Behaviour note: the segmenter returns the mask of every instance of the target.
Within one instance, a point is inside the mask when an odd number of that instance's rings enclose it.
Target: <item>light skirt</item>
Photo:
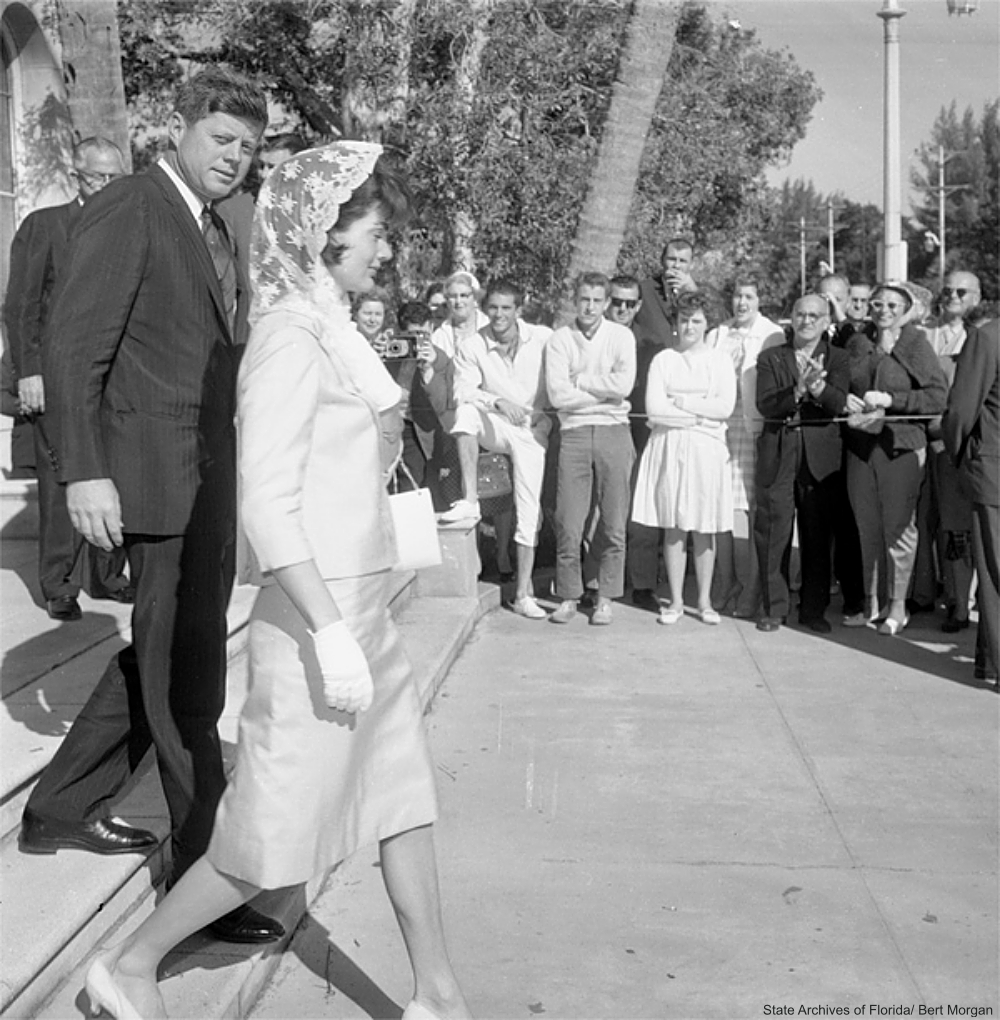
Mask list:
[[[733,507],[732,480],[728,451],[723,436],[714,437],[697,430],[656,427],[652,431],[642,456],[637,477],[633,507],[633,520],[647,526],[710,533],[729,531],[733,529]]]
[[[305,622],[277,584],[260,589],[249,622],[250,689],[240,719],[236,764],[219,807],[207,857],[223,873],[266,889],[302,883],[365,846],[436,819],[434,774],[425,736],[419,699],[398,632],[388,610],[388,572],[357,578],[326,582],[350,629],[363,648],[374,678],[374,702],[367,712],[351,715],[326,708],[318,665]]]
[[[727,430],[726,439],[730,457],[734,510],[748,511],[755,498],[754,480],[756,463],[756,437],[749,431],[741,414],[730,419]]]

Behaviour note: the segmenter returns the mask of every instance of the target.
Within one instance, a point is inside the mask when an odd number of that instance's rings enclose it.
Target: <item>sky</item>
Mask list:
[[[756,30],[758,40],[769,49],[789,49],[801,67],[812,71],[825,96],[815,107],[804,139],[794,148],[790,163],[768,174],[771,184],[798,178],[811,179],[820,193],[840,192],[853,201],[882,204],[883,24],[877,14],[884,0],[711,0],[712,5],[740,20],[741,28]],[[1000,0],[980,0],[979,10],[971,16],[950,16],[945,0],[901,0],[907,15],[900,20],[901,142],[904,213],[909,192],[908,160],[929,134],[940,108],[956,100],[960,114],[970,104],[979,115],[985,103],[1000,94]]]

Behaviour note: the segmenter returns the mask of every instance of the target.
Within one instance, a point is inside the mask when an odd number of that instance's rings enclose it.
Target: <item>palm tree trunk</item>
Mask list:
[[[482,56],[488,41],[487,28],[496,0],[469,0],[469,12],[471,27],[456,69],[456,78],[459,108],[455,121],[467,130],[477,92]],[[472,245],[477,229],[477,223],[469,208],[457,204],[451,214],[451,269],[465,269],[471,272],[475,267]],[[455,142],[456,164],[468,163],[468,138],[464,131]],[[456,166],[457,170],[465,172],[465,166]]]
[[[613,273],[624,237],[645,144],[671,56],[676,26],[681,6],[680,0],[635,0],[604,126],[597,158],[579,220],[567,275],[570,282],[583,271]],[[573,315],[571,302],[567,296],[560,311],[560,321],[567,321]]]
[[[64,0],[58,7],[63,66],[66,71],[67,101],[77,139],[98,135],[111,139],[121,149],[126,168],[131,168],[131,152],[121,67],[120,41],[115,0]]]

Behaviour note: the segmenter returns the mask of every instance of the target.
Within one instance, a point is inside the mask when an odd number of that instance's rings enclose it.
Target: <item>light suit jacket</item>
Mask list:
[[[398,402],[400,391],[375,353],[350,321],[349,308],[308,310],[304,304],[297,310],[281,309],[267,314],[254,326],[240,370],[238,396],[240,503],[242,527],[250,547],[240,544],[240,575],[243,582],[269,584],[268,571],[313,559],[325,579],[363,576],[393,567],[396,557],[395,539],[381,466],[378,412]]]

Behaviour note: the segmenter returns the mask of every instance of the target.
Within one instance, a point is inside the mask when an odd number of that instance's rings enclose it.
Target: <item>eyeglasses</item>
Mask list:
[[[613,297],[609,299],[612,307],[619,308],[634,309],[639,303],[639,299],[628,299],[617,297]]]
[[[100,185],[105,185],[124,176],[122,173],[97,173],[85,171],[77,169],[73,171],[76,176],[84,180],[88,184],[93,187]]]
[[[942,297],[949,298],[947,297],[955,296],[961,299],[971,292],[966,288],[959,288],[943,287],[941,293]]]
[[[897,312],[903,310],[908,306],[903,305],[903,304],[891,302],[874,301],[870,303],[870,307],[876,311],[881,311],[886,310],[892,312]]]

